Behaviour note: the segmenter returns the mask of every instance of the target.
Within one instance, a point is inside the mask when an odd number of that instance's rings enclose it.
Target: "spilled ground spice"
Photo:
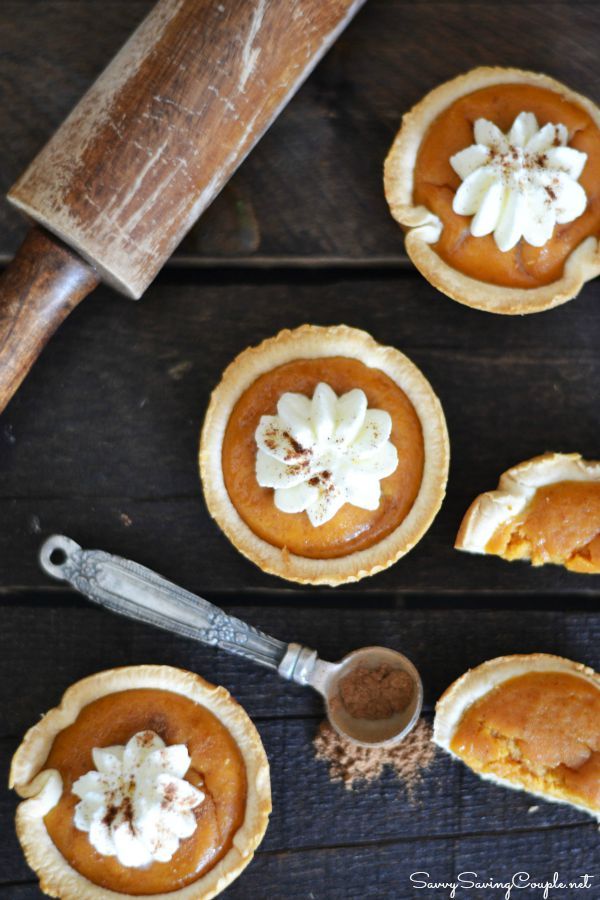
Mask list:
[[[366,748],[355,744],[335,731],[327,720],[322,723],[314,740],[314,746],[317,758],[328,763],[330,781],[342,781],[347,789],[365,786],[381,777],[387,766],[403,784],[410,796],[421,779],[425,770],[432,763],[435,756],[435,747],[431,740],[431,727],[424,719],[420,719],[415,727],[405,739],[393,748]]]
[[[351,717],[372,720],[379,720],[387,718],[406,709],[412,699],[414,691],[414,681],[408,672],[383,664],[373,669],[358,666],[339,681],[339,693],[344,706]]]

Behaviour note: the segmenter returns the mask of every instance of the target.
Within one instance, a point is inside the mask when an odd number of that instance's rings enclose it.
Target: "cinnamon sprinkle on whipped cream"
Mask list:
[[[167,746],[153,730],[136,733],[125,745],[93,749],[92,758],[96,768],[76,780],[71,790],[81,800],[75,807],[74,822],[76,829],[88,832],[91,845],[103,856],[116,856],[120,864],[127,867],[142,867],[155,861],[168,863],[177,850],[181,840],[192,835],[198,825],[193,810],[203,802],[205,794],[183,778],[192,763],[186,745]]]
[[[521,112],[506,135],[492,122],[480,117],[474,124],[474,144],[450,157],[450,164],[463,181],[453,199],[453,211],[459,215],[472,216],[470,231],[476,238],[493,233],[497,248],[504,253],[510,250],[522,239],[533,246],[542,247],[551,239],[556,224],[566,224],[578,218],[586,210],[587,200],[585,191],[578,181],[587,160],[587,154],[568,146],[569,136],[566,125],[549,123],[540,128],[536,116],[530,112]]]
[[[281,512],[292,513],[306,512],[312,525],[316,527],[330,520],[345,503],[369,510],[378,509],[381,493],[380,480],[393,473],[399,464],[396,448],[389,440],[392,427],[391,417],[386,411],[368,408],[366,394],[358,388],[338,397],[328,384],[321,382],[316,386],[312,399],[298,393],[284,393],[278,401],[276,416],[262,416],[255,435],[257,445],[256,478],[260,487],[273,488],[275,505]]]

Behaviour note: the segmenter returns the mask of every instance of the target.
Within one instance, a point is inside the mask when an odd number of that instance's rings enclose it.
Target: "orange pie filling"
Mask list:
[[[471,705],[460,720],[449,748],[477,773],[495,776],[535,792],[546,794],[596,810],[600,809],[600,690],[588,681],[571,674],[547,672],[532,672],[506,680]]]
[[[339,557],[371,547],[395,530],[408,514],[418,494],[423,475],[424,447],[422,428],[415,408],[400,387],[380,370],[343,356],[314,359],[297,359],[261,375],[238,399],[227,424],[222,450],[222,468],[228,496],[246,525],[260,538],[274,546],[303,557],[322,559]],[[294,395],[287,403],[297,427],[285,431],[285,420],[277,418],[283,396]],[[259,478],[272,486],[283,465],[285,469],[286,490],[260,485]],[[338,502],[341,483],[351,485],[350,501]],[[329,429],[325,442],[310,444],[322,428]],[[284,463],[268,459],[271,445]],[[270,477],[261,477],[261,452]],[[342,462],[336,455],[341,447],[346,455]],[[327,442],[333,453],[320,453]],[[360,415],[362,426],[356,430]],[[262,445],[256,435],[262,434]],[[336,457],[331,465],[326,460]],[[379,471],[380,479],[371,472]]]
[[[432,247],[447,264],[465,275],[484,282],[512,288],[535,288],[561,279],[567,258],[588,236],[598,236],[600,232],[600,129],[586,110],[552,90],[523,83],[495,85],[475,91],[456,100],[433,121],[420,146],[414,170],[413,203],[424,206],[439,217],[443,227],[439,239]],[[534,224],[539,224],[549,212],[557,212],[556,224],[544,244],[535,246],[522,237],[511,249],[500,250],[492,233],[471,234],[472,217],[454,212],[453,203],[463,181],[451,163],[451,158],[478,142],[474,136],[474,127],[477,120],[486,119],[498,128],[503,135],[509,135],[515,119],[523,113],[533,114],[539,129],[548,124],[565,127],[556,131],[550,149],[530,157],[522,171],[522,185],[515,192],[512,199],[516,204],[521,202],[530,172],[536,169],[543,185],[535,198],[524,201],[532,204]],[[585,191],[585,207],[570,221],[565,221],[564,207],[558,194],[564,185],[565,170],[577,155],[572,153],[570,163],[557,159],[556,149],[559,145],[587,155],[580,175],[576,162],[573,180]],[[509,184],[508,174],[515,151],[511,144],[498,171],[501,184]],[[499,200],[494,188],[486,198],[488,212]],[[491,156],[486,159],[482,154],[481,165],[487,164],[498,150],[493,141],[489,144]],[[582,196],[579,187],[570,187]],[[503,203],[511,203],[505,194]]]
[[[519,515],[509,521],[496,532],[485,548],[488,553],[499,555],[508,560],[528,559],[537,566],[547,563],[561,564],[571,570],[586,573],[600,573],[600,482],[564,481],[538,488],[532,500]]]
[[[156,689],[130,689],[97,699],[82,709],[75,721],[55,738],[44,768],[58,770],[62,778],[63,790],[60,800],[44,819],[49,836],[71,867],[95,884],[112,891],[134,895],[149,895],[174,891],[195,881],[215,865],[231,848],[234,836],[245,818],[247,786],[245,765],[240,750],[229,732],[215,716],[200,704],[173,692]],[[204,798],[191,811],[196,820],[193,834],[183,838],[169,861],[153,861],[142,867],[123,866],[114,855],[104,855],[92,846],[89,833],[75,826],[75,812],[80,799],[73,791],[73,786],[85,775],[96,770],[92,754],[93,749],[126,745],[138,732],[148,735],[154,731],[167,747],[184,744],[192,761],[184,777]],[[118,814],[118,810],[109,806],[102,824],[109,826]],[[162,807],[166,806],[175,787],[167,782]]]

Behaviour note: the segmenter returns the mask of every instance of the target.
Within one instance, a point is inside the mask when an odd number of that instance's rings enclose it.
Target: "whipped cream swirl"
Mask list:
[[[493,233],[498,249],[506,253],[522,238],[532,246],[541,247],[551,238],[555,224],[564,224],[573,221],[584,212],[587,202],[585,191],[578,181],[587,159],[587,154],[567,146],[569,137],[565,125],[548,123],[540,129],[535,114],[523,111],[516,118],[510,130],[505,136],[493,122],[480,118],[474,124],[475,143],[451,157],[450,164],[463,181],[453,199],[453,211],[460,215],[473,216],[470,226],[471,235],[478,237]]]
[[[197,824],[193,810],[203,802],[205,794],[183,779],[192,762],[185,744],[167,746],[154,731],[143,731],[134,735],[125,745],[93,749],[92,756],[96,771],[91,771],[79,778],[72,786],[73,793],[81,800],[75,807],[74,820],[75,828],[89,833],[89,839],[94,848],[103,856],[116,856],[121,865],[129,867],[142,867],[155,861],[168,862],[179,847],[180,840],[193,834]]]
[[[354,389],[339,397],[325,382],[316,386],[312,399],[297,393],[284,393],[278,401],[276,416],[262,416],[255,434],[258,450],[256,460],[256,477],[260,486],[275,489],[274,500],[277,509],[287,513],[306,512],[312,525],[319,526],[330,520],[345,503],[367,510],[377,510],[381,495],[380,480],[391,474],[398,465],[397,450],[389,440],[392,424],[390,415],[382,410],[367,408],[367,397],[361,389]]]

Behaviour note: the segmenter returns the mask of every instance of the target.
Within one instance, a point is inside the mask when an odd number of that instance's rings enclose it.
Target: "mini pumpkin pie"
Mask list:
[[[570,804],[600,820],[600,675],[584,665],[554,655],[535,654],[500,657],[489,661],[467,672],[449,687],[437,703],[432,740],[454,757],[460,759],[480,777],[510,788],[527,791],[547,800]]]
[[[24,800],[17,808],[16,829],[29,864],[39,876],[42,890],[62,900],[112,900],[151,896],[157,900],[205,900],[219,893],[246,867],[265,832],[271,807],[268,763],[260,738],[248,716],[223,687],[215,687],[195,674],[164,666],[136,666],[102,672],[80,681],[67,690],[59,706],[46,714],[26,735],[12,761],[10,784]]]
[[[600,574],[600,462],[583,460],[579,454],[547,453],[515,466],[501,475],[497,490],[485,493],[477,497],[465,515],[456,540],[455,548],[475,553],[494,554],[510,561],[520,559],[528,560],[535,566],[551,563],[562,565],[571,571],[590,574]]]
[[[576,296],[584,283],[600,273],[600,110],[594,103],[545,75],[513,69],[483,67],[471,71],[434,89],[403,118],[402,125],[385,162],[385,192],[393,217],[405,228],[405,247],[413,263],[434,286],[453,299],[478,309],[507,314],[533,313],[554,307]]]
[[[202,430],[200,450],[201,477],[208,510],[236,547],[265,571],[301,583],[334,585],[357,580],[386,568],[411,549],[428,529],[442,502],[447,478],[449,452],[446,426],[440,403],[422,373],[399,350],[379,345],[368,333],[345,326],[323,327],[305,325],[293,331],[285,331],[236,357],[213,393]]]

